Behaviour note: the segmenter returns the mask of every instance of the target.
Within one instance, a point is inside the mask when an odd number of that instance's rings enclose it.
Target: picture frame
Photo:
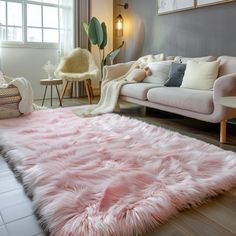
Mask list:
[[[213,5],[220,4],[224,3],[235,2],[235,0],[196,0],[196,8],[199,8]]]
[[[195,0],[157,0],[157,11],[158,15],[170,14],[171,13],[188,10],[195,8]]]

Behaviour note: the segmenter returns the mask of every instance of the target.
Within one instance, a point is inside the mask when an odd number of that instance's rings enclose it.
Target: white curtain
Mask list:
[[[84,22],[88,22],[90,18],[90,0],[59,0],[60,12],[59,16],[60,18],[60,29],[59,46],[59,55],[58,62],[63,57],[67,55],[76,47],[89,48],[89,43],[88,38],[84,31],[82,24]],[[86,95],[84,84],[83,82],[77,82],[79,86],[74,86],[78,88],[73,90],[73,96],[82,97]],[[70,85],[68,88],[68,94],[70,89]]]
[[[59,59],[64,56],[70,53],[74,47],[74,0],[59,0],[59,20],[60,24],[59,43]]]

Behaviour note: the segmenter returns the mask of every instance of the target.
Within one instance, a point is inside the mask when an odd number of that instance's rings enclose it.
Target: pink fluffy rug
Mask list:
[[[39,213],[42,223],[46,225],[51,235],[60,236],[129,236],[142,234],[161,223],[180,210],[200,203],[209,197],[236,186],[236,153],[225,151],[212,145],[136,120],[111,114],[90,118],[80,118],[75,116],[70,109],[40,110],[29,116],[10,120],[0,121],[1,146],[3,155],[12,163],[20,174],[28,194],[32,196],[35,211]]]

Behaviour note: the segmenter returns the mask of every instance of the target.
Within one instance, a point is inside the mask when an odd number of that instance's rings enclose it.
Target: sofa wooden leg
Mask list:
[[[227,135],[227,121],[225,120],[226,121],[221,121],[220,126],[220,143],[226,143]]]
[[[62,102],[67,88],[69,82],[67,80],[63,88],[60,98],[61,102]]]

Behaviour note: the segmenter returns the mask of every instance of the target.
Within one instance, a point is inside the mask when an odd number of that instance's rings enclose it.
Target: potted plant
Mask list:
[[[107,54],[106,56],[105,53],[105,48],[107,45],[107,28],[105,22],[100,23],[98,19],[95,17],[93,17],[87,25],[87,23],[83,23],[83,26],[86,33],[90,41],[93,45],[97,45],[99,51],[101,66],[101,72],[102,74],[104,64],[105,65],[110,65],[112,64],[114,60],[120,52],[120,51],[124,44],[124,42],[122,42],[120,46]]]

